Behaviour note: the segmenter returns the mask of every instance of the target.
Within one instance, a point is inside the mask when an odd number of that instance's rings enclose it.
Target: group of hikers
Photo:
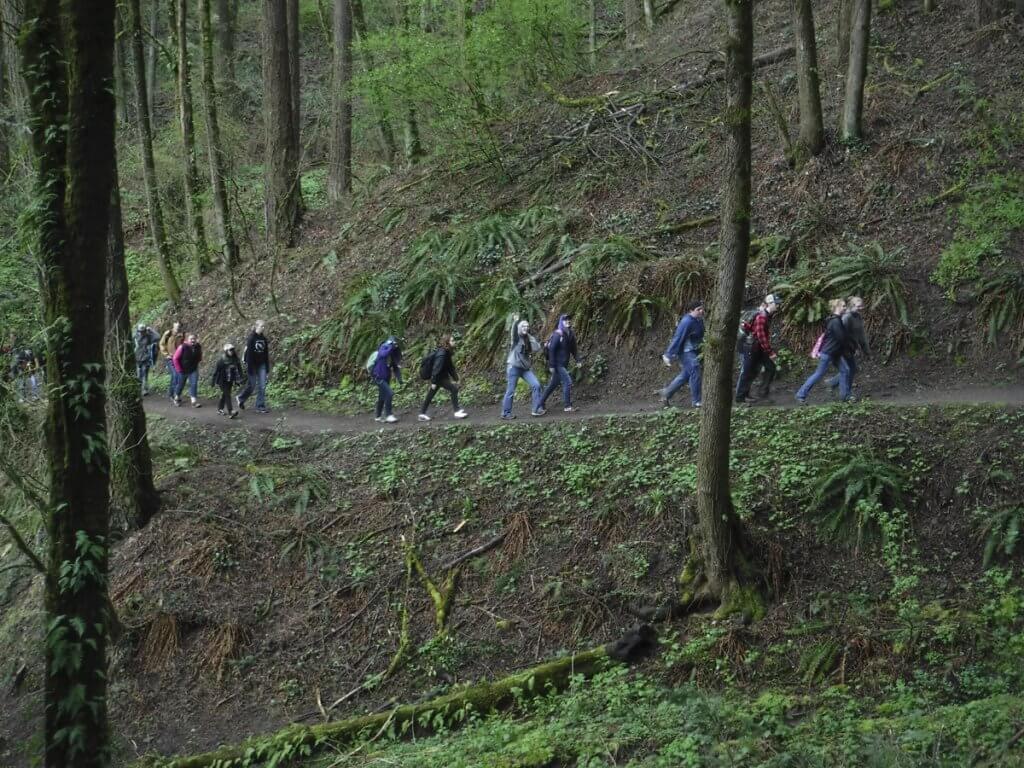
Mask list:
[[[149,373],[161,357],[169,377],[167,396],[177,406],[182,406],[182,395],[187,385],[192,408],[203,407],[198,396],[199,368],[203,358],[203,348],[196,333],[184,333],[180,322],[175,321],[162,335],[144,324],[138,324],[134,337],[134,346],[137,375],[143,396],[149,395]],[[263,321],[256,321],[249,332],[241,359],[231,341],[224,344],[211,376],[211,385],[220,391],[218,413],[234,419],[252,395],[256,396],[255,408],[258,413],[268,413],[266,391],[270,370],[269,342]],[[237,396],[233,394],[235,386],[244,384]],[[243,364],[247,372],[243,377]]]
[[[10,380],[19,402],[33,401],[39,398],[45,375],[45,354],[41,351],[37,352],[30,347],[17,344],[13,336],[0,350],[0,356],[10,361],[4,370],[4,378]]]
[[[859,352],[868,357],[871,353],[861,313],[864,309],[864,302],[860,297],[852,296],[847,299],[833,299],[829,304],[831,313],[810,354],[819,361],[816,369],[794,395],[798,403],[805,404],[812,389],[826,374],[832,366],[837,374],[827,382],[831,390],[838,390],[838,397],[844,402],[855,399],[852,391],[857,369],[856,359]],[[742,316],[739,328],[737,347],[741,362],[734,400],[741,405],[767,400],[777,370],[777,354],[771,342],[771,320],[781,307],[781,300],[776,294],[768,294],[757,309]],[[704,303],[696,300],[687,307],[662,358],[663,363],[670,368],[674,360],[680,367],[680,372],[659,394],[663,406],[670,406],[672,397],[684,386],[689,384],[692,405],[699,408],[701,404],[701,368],[700,353],[704,335]],[[751,394],[751,388],[760,373],[761,383],[756,396]]]

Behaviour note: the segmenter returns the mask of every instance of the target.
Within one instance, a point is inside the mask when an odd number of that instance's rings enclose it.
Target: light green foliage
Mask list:
[[[887,517],[904,506],[906,477],[899,467],[865,453],[858,453],[827,475],[816,490],[813,503],[816,511],[821,517],[821,528],[827,536],[857,550],[865,543],[884,542],[898,538],[900,532],[885,524]]]

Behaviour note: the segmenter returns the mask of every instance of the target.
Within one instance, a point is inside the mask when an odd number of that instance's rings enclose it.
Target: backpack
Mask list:
[[[433,373],[433,368],[438,349],[430,352],[421,360],[419,368],[419,375],[422,380],[431,380]]]
[[[378,351],[375,351],[370,354],[365,363],[365,370],[372,375],[372,370],[374,367],[378,358]]]
[[[753,330],[753,322],[760,309],[753,309],[747,310],[741,313],[737,336],[737,346],[741,351],[745,351],[750,344]]]
[[[825,333],[823,332],[818,336],[810,354],[811,358],[817,359],[820,355],[820,351],[825,337]]]

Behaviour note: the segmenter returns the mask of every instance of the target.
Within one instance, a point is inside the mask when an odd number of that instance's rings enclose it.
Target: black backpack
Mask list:
[[[432,379],[435,357],[439,350],[434,350],[429,353],[421,360],[419,368],[419,374],[421,379],[426,381]]]

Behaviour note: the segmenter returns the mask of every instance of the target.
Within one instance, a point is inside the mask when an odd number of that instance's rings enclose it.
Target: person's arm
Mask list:
[[[176,372],[181,373],[182,372],[181,358],[184,347],[184,345],[180,345],[172,354],[172,364]]]
[[[677,357],[681,349],[690,325],[688,315],[686,315],[678,323],[669,345],[663,356],[670,359]]]
[[[563,335],[556,330],[549,338],[547,349],[547,360],[548,368],[553,371],[556,366],[558,357],[557,354],[558,347],[565,341]]]
[[[430,382],[433,386],[437,386],[439,380],[445,371],[446,363],[446,352],[442,349],[438,349],[435,353],[432,361]]]
[[[858,331],[859,337],[857,340],[866,357],[870,357],[872,353],[871,352],[870,344],[867,337],[865,327],[862,319],[860,319],[858,325]]]
[[[753,326],[753,333],[761,349],[770,357],[774,357],[775,353],[771,347],[770,333],[768,331],[768,322],[765,314],[759,313],[755,318]]]
[[[572,357],[576,360],[577,364],[581,363],[580,362],[580,357],[578,351],[577,341],[574,333],[570,333],[569,342],[569,351]]]

